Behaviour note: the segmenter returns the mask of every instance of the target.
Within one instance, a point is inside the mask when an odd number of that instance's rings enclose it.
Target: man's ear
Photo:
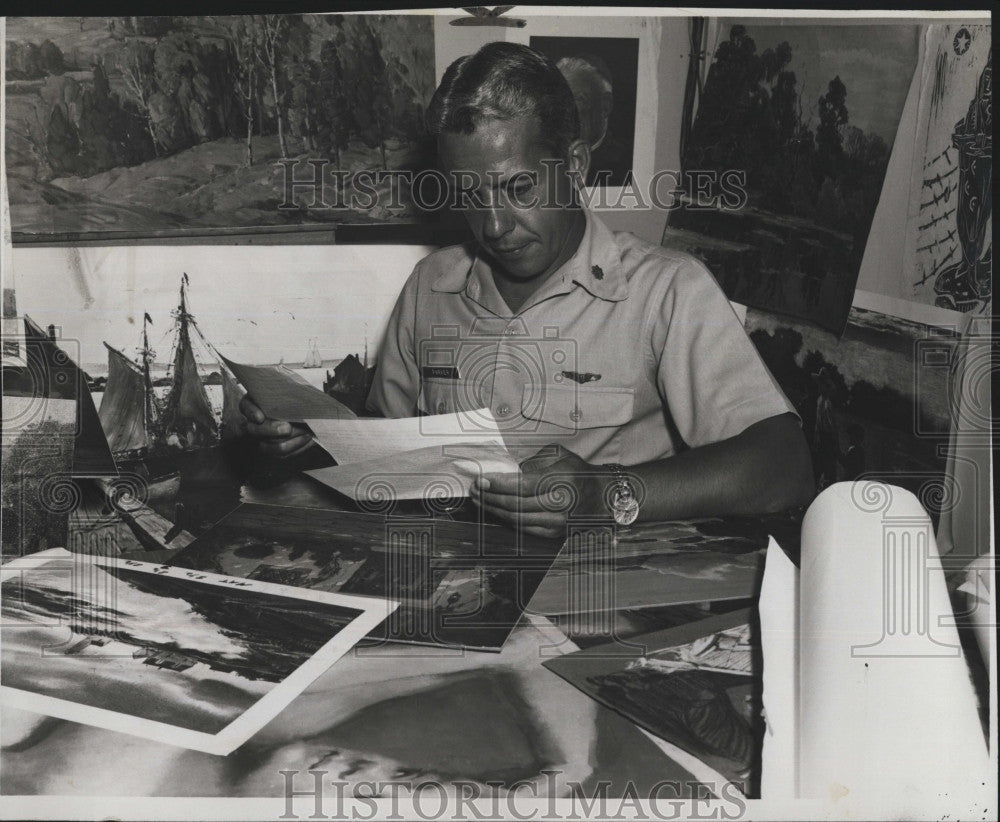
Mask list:
[[[590,165],[591,159],[590,147],[585,140],[577,139],[568,146],[566,160],[568,173],[578,189],[582,189],[584,185]]]

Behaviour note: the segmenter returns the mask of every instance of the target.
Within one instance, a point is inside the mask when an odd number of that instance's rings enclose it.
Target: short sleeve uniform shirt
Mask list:
[[[647,243],[630,234],[610,231],[593,213],[586,212],[586,232],[574,256],[546,280],[518,312],[511,312],[495,287],[489,261],[472,246],[455,246],[432,253],[417,265],[393,309],[381,351],[368,406],[390,417],[490,409],[512,451],[521,459],[548,443],[559,443],[589,462],[637,464],[732,437],[765,418],[795,411],[760,359],[728,301],[709,271],[692,256]]]

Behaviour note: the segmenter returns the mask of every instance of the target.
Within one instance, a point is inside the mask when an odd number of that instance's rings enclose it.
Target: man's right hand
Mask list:
[[[257,445],[261,453],[271,457],[286,458],[302,453],[312,444],[312,436],[304,426],[294,424],[287,421],[268,418],[264,413],[248,396],[244,396],[240,403],[239,409],[246,422],[245,432]]]

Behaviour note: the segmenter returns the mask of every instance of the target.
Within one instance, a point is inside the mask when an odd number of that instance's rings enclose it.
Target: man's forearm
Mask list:
[[[794,415],[788,414],[761,421],[731,439],[689,450],[668,458],[626,468],[641,495],[640,520],[666,520],[708,516],[753,515],[774,512],[809,503],[814,495],[814,483],[808,446]]]

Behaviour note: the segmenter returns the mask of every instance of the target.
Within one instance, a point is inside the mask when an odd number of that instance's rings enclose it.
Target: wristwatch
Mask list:
[[[609,464],[604,467],[611,469],[614,476],[614,481],[609,500],[614,521],[619,525],[626,526],[635,522],[639,513],[639,504],[633,487],[623,466],[619,464]]]

